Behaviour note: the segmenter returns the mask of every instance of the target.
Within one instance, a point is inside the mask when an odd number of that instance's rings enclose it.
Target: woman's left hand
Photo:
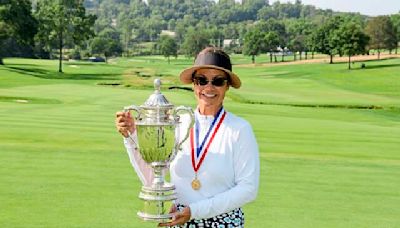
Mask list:
[[[158,227],[169,226],[182,225],[190,220],[191,216],[191,212],[189,207],[185,207],[181,212],[175,212],[173,215],[172,221],[171,222],[163,223],[159,223]]]

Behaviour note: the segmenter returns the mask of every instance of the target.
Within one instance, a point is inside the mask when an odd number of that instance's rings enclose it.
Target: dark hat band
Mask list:
[[[195,66],[208,65],[212,65],[220,67],[230,71],[232,71],[232,66],[229,58],[222,54],[215,52],[206,52],[208,53],[200,54],[198,55],[196,59],[194,64]]]

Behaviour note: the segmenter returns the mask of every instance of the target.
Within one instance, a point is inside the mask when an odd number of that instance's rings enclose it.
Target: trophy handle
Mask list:
[[[174,116],[177,116],[179,112],[187,112],[190,116],[191,120],[187,130],[186,133],[186,134],[182,140],[182,141],[177,143],[175,148],[176,150],[177,151],[181,149],[181,145],[185,142],[188,137],[189,137],[191,125],[192,127],[194,123],[194,113],[191,107],[179,106],[174,111]]]
[[[141,108],[134,105],[130,105],[132,106],[128,106],[124,107],[123,111],[125,112],[132,111],[130,110],[136,111],[137,115],[133,117],[136,119],[134,120],[139,119],[140,115],[140,112]]]
[[[131,110],[135,111],[137,115],[135,117],[134,115],[134,120],[138,120],[140,117],[140,112],[141,108],[134,105],[130,105],[132,106],[128,106],[124,107],[123,111],[126,112],[131,111]],[[131,140],[137,145],[137,143],[133,136],[132,136],[131,132],[128,131],[128,135]]]

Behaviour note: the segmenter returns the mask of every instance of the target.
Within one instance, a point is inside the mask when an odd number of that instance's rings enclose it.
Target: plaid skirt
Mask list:
[[[181,226],[173,226],[173,228],[195,228],[200,227],[221,228],[222,228],[244,227],[244,214],[241,208],[237,208],[229,212],[218,215],[210,218],[204,219],[193,219],[189,221]],[[184,206],[178,204],[177,206],[177,210],[180,211],[184,208]]]

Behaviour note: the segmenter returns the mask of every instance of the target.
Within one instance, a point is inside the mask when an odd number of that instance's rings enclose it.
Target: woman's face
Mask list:
[[[225,96],[225,92],[229,89],[228,80],[228,76],[224,71],[216,69],[208,68],[210,69],[200,69],[195,72],[193,79],[194,87],[194,92],[201,112],[212,112],[210,113],[202,113],[205,114],[215,114],[222,105]]]

